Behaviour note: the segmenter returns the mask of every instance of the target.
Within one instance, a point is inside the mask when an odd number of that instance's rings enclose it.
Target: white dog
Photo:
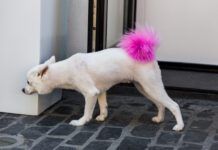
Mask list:
[[[54,88],[73,89],[81,93],[85,98],[85,104],[84,115],[78,120],[73,120],[69,123],[76,126],[83,125],[91,120],[97,99],[100,107],[100,115],[95,119],[98,121],[104,121],[108,114],[107,108],[106,91],[115,84],[132,82],[141,93],[148,98],[158,107],[158,115],[154,117],[151,120],[157,123],[164,121],[165,111],[165,107],[169,109],[172,112],[176,119],[177,123],[173,128],[173,130],[179,131],[183,129],[184,125],[179,106],[167,95],[162,82],[160,69],[156,60],[148,61],[145,63],[135,60],[122,48],[112,48],[110,49],[106,49],[99,52],[87,53],[78,53],[65,60],[59,62],[55,62],[55,57],[53,56],[43,64],[38,65],[29,71],[27,75],[27,84],[23,91],[24,93],[29,94],[37,93],[40,94],[46,94],[52,92]]]

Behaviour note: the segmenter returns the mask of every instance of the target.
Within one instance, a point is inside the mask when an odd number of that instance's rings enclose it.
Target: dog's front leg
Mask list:
[[[69,123],[72,125],[77,126],[81,126],[88,122],[92,119],[93,112],[97,101],[97,98],[98,94],[94,92],[95,93],[87,94],[85,96],[85,105],[84,114],[80,119],[76,120],[73,120]]]

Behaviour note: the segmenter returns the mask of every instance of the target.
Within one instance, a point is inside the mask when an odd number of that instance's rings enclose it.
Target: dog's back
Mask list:
[[[79,54],[80,59],[82,59],[83,63],[87,65],[86,66],[85,68],[86,72],[92,79],[95,83],[98,88],[101,89],[107,89],[116,84],[119,83],[131,82],[134,81],[134,76],[136,72],[142,69],[146,71],[147,68],[150,72],[152,67],[154,66],[154,61],[148,63],[144,63],[138,62],[134,60],[130,57],[128,55],[122,48],[111,48],[109,49],[103,50],[99,52],[90,53],[86,54]]]

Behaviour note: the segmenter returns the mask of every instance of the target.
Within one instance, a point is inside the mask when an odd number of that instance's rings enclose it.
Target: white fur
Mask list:
[[[106,93],[107,90],[114,85],[122,82],[132,82],[141,93],[152,101],[158,107],[158,115],[152,118],[153,121],[158,123],[164,121],[165,107],[169,109],[172,112],[176,119],[177,123],[174,127],[173,130],[179,131],[183,129],[184,125],[179,106],[167,95],[162,82],[160,69],[156,61],[144,64],[132,60],[121,48],[112,48],[97,52],[85,54],[86,53],[78,53],[67,59],[56,63],[54,57],[50,59],[45,63],[35,67],[29,71],[27,78],[30,83],[25,89],[25,93],[30,94],[36,92],[40,94],[47,94],[56,88],[71,89],[77,90],[78,92],[82,93],[85,98],[85,106],[84,115],[78,120],[72,120],[70,124],[78,126],[83,125],[92,119],[92,115],[98,98],[100,109],[100,115],[95,119],[99,121],[104,121],[108,114],[107,108]],[[47,70],[42,74],[43,71],[47,66]]]

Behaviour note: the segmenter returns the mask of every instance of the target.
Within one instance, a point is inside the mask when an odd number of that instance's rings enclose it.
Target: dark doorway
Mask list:
[[[88,52],[98,51],[107,48],[111,47],[115,47],[119,39],[125,31],[135,28],[136,14],[136,4],[137,0],[118,0],[120,1],[114,0],[90,0],[89,3],[89,18],[88,39]]]

